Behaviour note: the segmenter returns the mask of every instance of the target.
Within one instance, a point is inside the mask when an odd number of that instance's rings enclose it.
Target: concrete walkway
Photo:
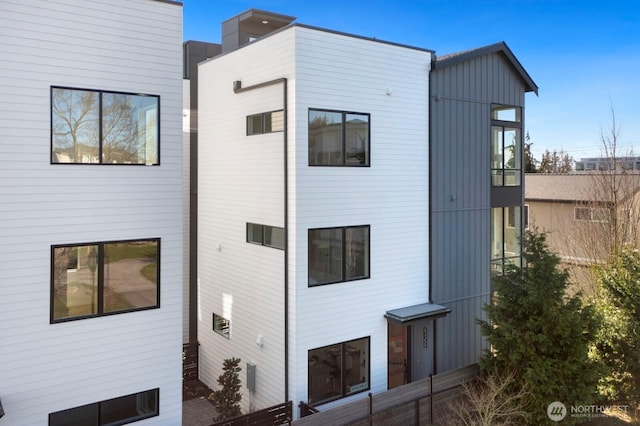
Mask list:
[[[182,426],[209,426],[213,424],[213,419],[216,414],[215,410],[212,404],[203,397],[199,397],[185,401],[183,403]]]

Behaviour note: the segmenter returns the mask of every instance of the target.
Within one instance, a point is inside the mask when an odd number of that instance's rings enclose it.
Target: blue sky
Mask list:
[[[539,159],[543,150],[564,150],[577,159],[588,156],[597,156],[601,153],[600,132],[610,128],[612,105],[621,131],[619,142],[621,154],[631,150],[640,156],[640,3],[635,0],[564,0],[501,0],[322,0],[184,0],[184,40],[220,42],[221,22],[250,8],[255,8],[295,16],[300,23],[431,49],[440,55],[505,41],[539,87],[539,97],[528,93],[526,101],[526,130],[530,133],[534,155]]]

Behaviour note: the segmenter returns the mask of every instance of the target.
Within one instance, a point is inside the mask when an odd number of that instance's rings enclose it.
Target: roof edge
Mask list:
[[[538,87],[531,77],[504,41],[497,43],[447,56],[443,56],[443,59],[436,59],[435,69],[449,67],[482,56],[489,55],[495,53],[502,53],[517,72],[525,83],[525,92],[533,92],[538,96]]]

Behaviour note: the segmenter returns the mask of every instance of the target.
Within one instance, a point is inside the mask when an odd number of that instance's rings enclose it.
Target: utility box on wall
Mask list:
[[[248,388],[250,392],[255,392],[256,388],[256,365],[251,363],[247,363],[247,378],[246,383]]]

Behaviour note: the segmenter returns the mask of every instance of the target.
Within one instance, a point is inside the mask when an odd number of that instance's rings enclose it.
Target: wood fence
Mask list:
[[[192,342],[183,344],[183,381],[186,382],[198,379],[198,368],[199,348],[199,344],[196,340],[196,342]]]
[[[463,384],[479,376],[479,369],[477,365],[472,365],[443,373],[383,392],[375,395],[369,394],[369,397],[301,418],[292,423],[296,426],[324,426],[328,425],[337,426],[341,425],[358,426],[388,426],[427,425],[436,424],[447,415],[449,403],[460,395]]]

